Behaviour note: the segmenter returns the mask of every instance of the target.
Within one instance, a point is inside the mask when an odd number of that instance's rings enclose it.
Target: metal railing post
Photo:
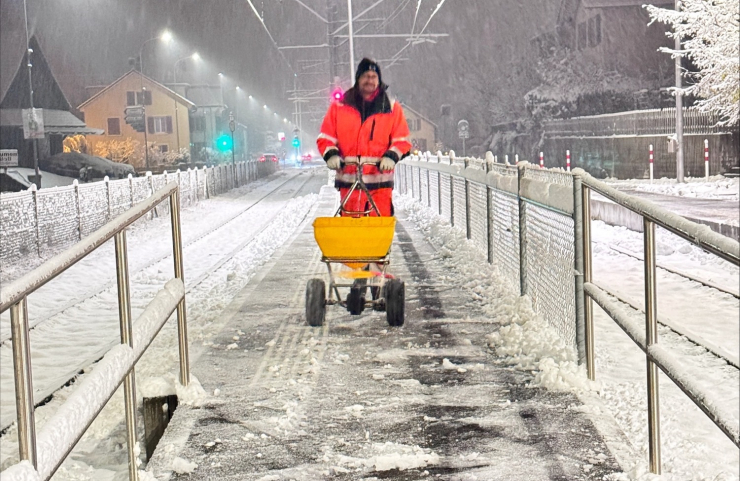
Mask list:
[[[119,319],[121,343],[133,348],[133,333],[131,313],[128,266],[127,256],[126,233],[125,228],[114,235],[118,294]],[[135,367],[124,377],[124,390],[125,412],[127,434],[129,480],[138,481],[136,426],[136,408]]]
[[[108,176],[104,176],[104,182],[106,189],[107,208],[106,221],[107,222],[111,220],[111,196],[110,181]]]
[[[451,226],[455,226],[454,205],[454,177],[451,173],[450,176],[450,222]]]
[[[80,202],[79,183],[76,178],[73,182],[74,189],[76,202],[77,227],[78,227],[78,238],[80,241],[83,237],[82,218],[82,212]]]
[[[184,283],[181,230],[179,206],[179,190],[175,190],[170,197],[170,212],[171,216],[174,268],[175,277],[179,279]],[[186,313],[184,297],[178,304],[177,309],[178,331],[180,366],[180,384],[187,387],[190,379],[188,342]]]
[[[419,194],[419,203],[421,203],[422,199],[422,190],[421,186],[422,182],[421,177],[422,179],[422,170],[419,166],[418,170],[418,174]]]
[[[442,194],[441,192],[442,184],[441,180],[442,176],[440,171],[438,171],[437,174],[437,182],[438,186],[437,193],[437,204],[438,209],[437,213],[441,216],[442,212]]]
[[[467,178],[465,178],[465,210],[466,232],[466,237],[469,241],[471,238],[470,213],[470,193],[469,182]],[[468,158],[464,158],[465,165],[465,169],[467,169],[469,165]]]
[[[492,226],[493,222],[493,217],[492,206],[493,208],[492,195],[493,195],[492,190],[490,186],[486,185],[486,227],[487,249],[487,259],[489,264],[493,264],[493,239],[491,235]]]
[[[582,249],[583,267],[583,283],[590,283],[592,279],[592,260],[591,237],[590,190],[588,186],[581,184],[582,239],[583,239]],[[595,380],[594,332],[593,331],[593,300],[588,296],[584,296],[583,307],[584,334],[587,375],[590,380]]]
[[[527,294],[527,261],[526,257],[527,251],[526,220],[526,203],[521,194],[521,185],[525,167],[522,163],[517,166],[517,191],[519,222],[518,228],[519,240],[519,266],[520,288],[520,295],[523,296]]]
[[[427,205],[430,210],[432,209],[432,198],[431,173],[430,169],[427,169]]]
[[[583,234],[583,205],[582,180],[579,175],[573,175],[573,192],[574,208],[573,212],[574,230],[574,248],[575,292],[576,336],[576,345],[578,357],[578,362],[580,365],[585,364],[587,360],[585,342],[584,307],[584,290],[583,285],[584,281]]]
[[[39,215],[38,196],[38,189],[35,183],[33,183],[30,188],[32,195],[34,210],[35,227],[36,241],[37,253],[40,258],[41,256],[41,246],[40,223]]]
[[[644,228],[644,258],[645,280],[646,350],[649,350],[650,346],[658,342],[656,284],[655,231],[655,224],[647,218],[643,218]],[[646,353],[647,369],[647,393],[648,413],[649,461],[650,473],[661,474],[660,436],[658,367],[650,358]]]
[[[27,304],[27,297],[24,298],[10,308],[12,345],[16,402],[19,455],[20,460],[28,460],[36,469],[37,465],[36,440],[34,406],[32,379],[32,372],[30,352],[30,341]]]

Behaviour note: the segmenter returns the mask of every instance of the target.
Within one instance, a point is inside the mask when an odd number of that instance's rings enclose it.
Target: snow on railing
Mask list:
[[[621,304],[610,299],[611,294],[591,280],[590,190],[594,190],[640,216],[644,222],[646,272],[655,272],[655,249],[654,226],[658,225],[712,254],[740,267],[740,243],[642,199],[627,195],[595,179],[580,168],[570,172],[559,169],[541,169],[522,161],[515,166],[497,163],[490,151],[484,159],[454,158],[454,153],[450,153],[451,161],[429,153],[411,158],[399,164],[396,173],[398,190],[424,204],[453,225],[465,230],[468,239],[487,247],[489,263],[496,260],[505,276],[519,283],[521,295],[530,295],[536,312],[547,313],[547,322],[560,333],[564,340],[575,345],[580,363],[586,363],[588,377],[595,380],[595,359],[591,299],[596,301],[645,353],[649,365],[647,381],[649,396],[650,467],[654,473],[660,472],[658,402],[656,369],[660,368],[717,426],[734,444],[740,446],[737,418],[721,408],[671,354],[657,344],[657,308],[654,297],[647,295],[645,311],[647,330],[632,321]],[[655,275],[645,275],[645,293],[655,293]],[[635,116],[627,114],[609,114],[606,123],[621,115],[627,124],[638,121]],[[648,122],[669,118],[658,111],[648,111]],[[699,120],[706,114],[692,111]],[[712,121],[705,118],[698,122],[707,125]],[[545,271],[550,279],[539,279]],[[481,240],[475,233],[485,232]],[[549,296],[559,289],[554,300]]]
[[[19,455],[21,462],[2,472],[3,481],[40,480],[50,479],[115,392],[119,385],[123,382],[126,419],[129,477],[133,481],[138,479],[138,448],[136,422],[136,398],[134,378],[135,365],[172,313],[177,310],[180,385],[187,386],[190,380],[180,217],[179,186],[173,181],[156,191],[149,197],[76,244],[9,285],[0,295],[0,313],[10,309]],[[92,252],[111,238],[115,238],[115,249],[121,343],[111,348],[44,426],[37,438],[34,411],[35,406],[32,382],[27,296]],[[126,227],[153,210],[165,199],[169,199],[174,266],[174,276],[155,296],[134,324],[131,319],[131,307],[126,240]]]

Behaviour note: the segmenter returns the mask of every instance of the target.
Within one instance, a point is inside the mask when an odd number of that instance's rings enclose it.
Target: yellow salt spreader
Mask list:
[[[366,307],[385,312],[389,326],[402,326],[404,322],[405,283],[387,272],[390,261],[390,248],[393,239],[396,217],[382,217],[361,177],[361,168],[359,168],[355,181],[342,200],[334,217],[317,217],[313,223],[315,239],[322,253],[322,260],[327,266],[329,275],[328,298],[326,294],[326,285],[324,279],[314,278],[308,281],[306,291],[306,320],[310,326],[320,326],[324,323],[326,306],[338,304],[344,307],[353,315],[360,315]],[[363,191],[371,206],[366,211],[351,211],[346,208],[347,201],[356,189]],[[338,288],[349,288],[349,292],[343,299]],[[366,299],[367,288],[370,288],[372,299]],[[369,216],[374,211],[378,216]]]

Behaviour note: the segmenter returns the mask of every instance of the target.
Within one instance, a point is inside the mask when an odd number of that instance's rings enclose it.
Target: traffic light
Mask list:
[[[298,137],[294,137],[293,141],[292,142],[292,146],[296,148],[299,148],[300,146],[300,141]]]
[[[233,142],[231,136],[227,134],[224,134],[216,139],[216,147],[219,151],[224,152],[232,150],[233,146]]]
[[[338,87],[332,93],[332,99],[336,101],[338,101],[342,99],[343,95],[342,89]]]

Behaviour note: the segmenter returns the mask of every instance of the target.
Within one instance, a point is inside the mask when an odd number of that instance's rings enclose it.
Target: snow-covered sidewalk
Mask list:
[[[326,276],[309,222],[276,254],[273,263],[227,306],[225,327],[206,348],[192,368],[208,395],[197,404],[178,408],[147,469],[162,480],[177,472],[177,479],[260,480],[373,479],[468,479],[473,480],[620,479],[621,469],[574,393],[536,386],[564,386],[563,375],[589,389],[567,350],[533,313],[526,298],[519,298],[492,266],[482,268],[465,241],[452,230],[435,231],[438,251],[426,241],[406,213],[400,211],[392,257],[392,271],[406,282],[406,325],[389,330],[383,313],[369,311],[355,318],[338,306],[329,306],[324,328],[309,328],[303,319],[303,300],[307,279]],[[537,353],[525,352],[532,341],[561,361],[535,373]],[[319,215],[330,215],[334,208],[334,193],[319,206]],[[474,267],[486,277],[467,278],[468,270]],[[517,362],[504,362],[508,356],[517,356]],[[610,441],[620,441],[617,433]]]

